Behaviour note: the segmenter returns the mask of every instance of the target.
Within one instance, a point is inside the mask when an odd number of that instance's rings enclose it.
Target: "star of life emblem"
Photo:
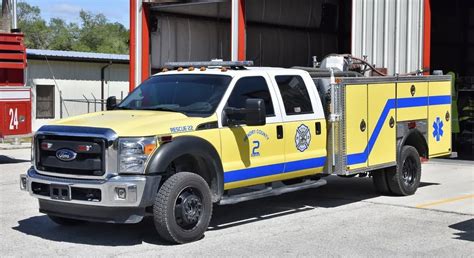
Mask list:
[[[300,152],[304,152],[309,146],[311,139],[311,135],[309,127],[303,124],[302,124],[297,128],[295,138],[295,143],[296,147]]]

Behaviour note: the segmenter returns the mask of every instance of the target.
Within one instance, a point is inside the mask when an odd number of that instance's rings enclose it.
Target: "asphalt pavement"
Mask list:
[[[26,149],[0,150],[0,256],[147,256],[296,256],[415,256],[474,257],[474,162],[433,160],[423,166],[422,184],[415,195],[406,197],[386,197],[375,194],[370,178],[351,178],[327,177],[328,184],[318,189],[313,189],[227,206],[216,206],[210,226],[203,239],[193,243],[182,245],[170,245],[161,241],[154,231],[153,221],[149,218],[136,225],[122,225],[90,223],[76,227],[57,226],[44,215],[38,212],[37,200],[19,189],[19,175],[29,167],[30,152]]]

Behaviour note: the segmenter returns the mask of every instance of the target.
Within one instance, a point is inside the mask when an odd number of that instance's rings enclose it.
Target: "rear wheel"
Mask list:
[[[388,183],[386,177],[386,173],[385,169],[381,169],[371,172],[372,176],[373,183],[376,190],[376,192],[381,193],[379,194],[387,195],[392,194],[388,185]]]
[[[386,168],[386,175],[389,188],[393,194],[404,196],[411,195],[415,193],[420,183],[421,175],[421,165],[420,158],[418,152],[414,147],[410,146],[403,146],[400,155],[397,166],[392,168]]]
[[[199,175],[187,172],[180,172],[167,179],[160,189],[156,197],[153,210],[155,226],[158,233],[162,238],[170,242],[177,243],[185,243],[198,240],[202,237],[208,226],[212,215],[212,206],[211,193],[208,185],[204,179]]]
[[[60,217],[52,215],[48,215],[49,219],[50,219],[54,222],[59,225],[68,226],[73,226],[82,224],[86,222],[86,221],[74,219],[62,217]]]

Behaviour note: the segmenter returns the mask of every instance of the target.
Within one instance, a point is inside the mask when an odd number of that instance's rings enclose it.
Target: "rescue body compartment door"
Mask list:
[[[396,110],[395,87],[395,83],[388,83],[384,84],[368,84],[368,119],[369,123],[368,130],[368,142],[367,146],[368,152],[368,166],[374,166],[387,163],[396,162]]]
[[[447,155],[451,152],[451,81],[443,81],[441,82],[429,82],[428,130],[427,134],[428,136],[429,158]]]
[[[345,140],[347,160],[347,169],[349,170],[367,167],[367,154],[366,150],[368,135],[367,123],[368,119],[367,104],[367,84],[361,84],[359,85],[345,85],[345,115],[344,113],[345,120]]]

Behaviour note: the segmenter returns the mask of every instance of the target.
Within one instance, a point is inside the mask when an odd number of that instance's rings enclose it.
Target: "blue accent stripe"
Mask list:
[[[319,158],[314,158],[284,163],[275,164],[256,167],[237,170],[226,172],[224,174],[224,183],[229,183],[244,180],[252,179],[266,176],[270,176],[275,175],[307,169],[323,167],[326,161],[326,157],[317,157]]]
[[[447,95],[449,96],[437,96],[429,97],[429,105],[438,105],[451,104],[451,96]]]
[[[370,138],[366,147],[363,152],[359,153],[351,154],[347,156],[347,164],[352,165],[362,163],[367,161],[368,157],[372,150],[379,135],[383,125],[391,109],[396,107],[399,108],[407,108],[424,106],[431,105],[440,105],[451,104],[451,95],[446,95],[444,96],[416,97],[395,99],[391,99],[387,100],[386,104],[378,120],[375,128]]]

